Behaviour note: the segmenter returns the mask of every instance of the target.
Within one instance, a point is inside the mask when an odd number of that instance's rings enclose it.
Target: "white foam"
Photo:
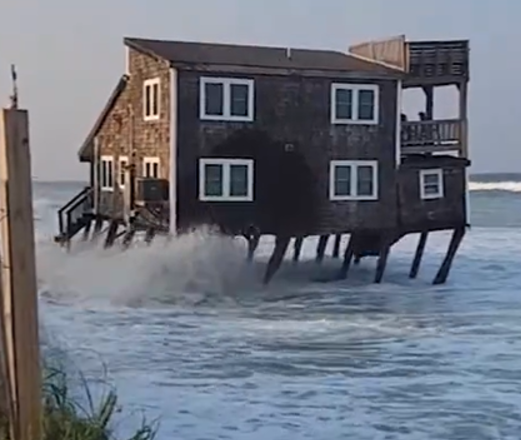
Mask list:
[[[474,182],[469,182],[469,187],[470,191],[499,191],[516,192],[521,192],[521,182],[517,181],[511,181],[489,182]]]

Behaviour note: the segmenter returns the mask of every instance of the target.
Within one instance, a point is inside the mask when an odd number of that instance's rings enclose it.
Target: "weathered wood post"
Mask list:
[[[6,358],[6,366],[13,412],[11,419],[11,435],[14,440],[39,440],[41,436],[41,375],[38,324],[38,309],[32,191],[28,112],[17,108],[16,92],[11,109],[2,109],[0,121],[0,227],[2,246],[2,255],[1,276],[2,280],[1,317],[5,343],[3,348]]]

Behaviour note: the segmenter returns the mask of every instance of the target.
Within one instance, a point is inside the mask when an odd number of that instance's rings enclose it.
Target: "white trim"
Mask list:
[[[144,157],[142,161],[142,176],[146,178],[161,178],[161,169],[160,158],[158,157]],[[153,175],[154,173],[152,172],[154,168],[153,165],[157,165],[157,175]],[[147,165],[151,166],[150,167],[150,173],[146,173]]]
[[[422,169],[419,174],[420,196],[421,199],[425,200],[443,198],[444,196],[444,186],[443,169]],[[425,177],[428,176],[433,176],[431,175],[437,176],[438,192],[431,194],[426,194],[425,189]]]
[[[122,179],[120,178],[124,175],[126,180],[126,172],[121,163],[125,163],[125,166],[128,166],[129,162],[129,160],[128,156],[119,156],[118,160],[118,164],[117,177],[118,185],[121,189],[125,189],[125,184],[121,183]]]
[[[102,155],[100,158],[100,190],[109,192],[114,191],[114,157],[109,155]],[[111,174],[110,172],[112,182],[107,182],[113,184],[108,186],[104,179],[104,169],[105,163],[110,163],[110,168]]]
[[[199,158],[199,200],[204,201],[254,201],[254,163],[253,159],[235,159],[213,158]],[[247,196],[230,196],[230,171],[231,165],[246,165],[248,168]],[[209,196],[205,194],[205,165],[221,165],[223,168],[222,195],[218,196]]]
[[[397,84],[397,97],[396,101],[397,105],[396,114],[396,138],[395,142],[396,164],[398,167],[401,163],[401,119],[403,100],[403,96],[402,81],[398,79]]]
[[[470,218],[471,214],[470,195],[469,175],[469,171],[467,166],[465,169],[465,202],[466,218],[466,222],[470,227],[471,222]]]
[[[126,75],[130,75],[130,48],[127,46],[125,46],[125,71]]]
[[[154,78],[143,81],[143,100],[143,119],[146,121],[150,121],[159,120],[161,111],[160,107],[161,99],[161,95],[160,78]],[[157,96],[158,102],[156,103],[153,102],[153,93],[150,93],[156,85],[157,87]],[[148,116],[146,113],[146,108],[147,100],[150,100],[150,109],[151,112]],[[157,112],[155,115],[152,111],[154,105],[152,104],[157,104]]]
[[[330,108],[331,124],[377,125],[379,122],[379,86],[374,84],[360,84],[338,83],[332,83],[330,97]],[[336,113],[336,96],[338,90],[348,90],[352,91],[352,119],[345,119],[337,118]],[[358,120],[358,109],[359,95],[360,91],[372,91],[374,94],[374,100],[373,104],[374,108],[374,116],[372,120]]]
[[[378,200],[378,195],[379,191],[378,184],[378,160],[330,160],[329,178],[329,199],[335,201],[356,200],[360,201],[367,200]],[[351,195],[335,195],[335,187],[336,167],[339,166],[347,166],[351,167],[350,180]],[[372,176],[373,182],[373,194],[369,195],[357,195],[358,169],[361,166],[371,166],[373,172]]]
[[[177,197],[177,142],[177,128],[178,84],[177,70],[173,68],[170,68],[170,122],[170,140],[169,163],[169,204],[170,216],[169,231],[171,235],[175,235],[177,232],[177,205],[176,201]]]
[[[201,120],[224,121],[237,121],[250,122],[254,121],[254,79],[225,78],[223,77],[201,77],[199,94],[200,98],[199,103],[199,115]],[[223,115],[207,115],[205,111],[206,109],[206,102],[205,85],[208,84],[223,84]],[[248,85],[248,112],[247,116],[237,116],[231,115],[231,85]]]

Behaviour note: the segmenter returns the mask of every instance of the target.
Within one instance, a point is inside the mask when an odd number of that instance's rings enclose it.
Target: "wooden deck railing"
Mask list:
[[[410,121],[401,123],[401,145],[403,153],[412,152],[431,152],[440,151],[457,150],[461,148],[462,121],[454,118],[449,120]]]

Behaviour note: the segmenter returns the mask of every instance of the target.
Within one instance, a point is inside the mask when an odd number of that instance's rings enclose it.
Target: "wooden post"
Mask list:
[[[2,265],[1,269],[2,285],[2,323],[7,347],[3,347],[6,357],[13,413],[11,420],[13,440],[36,440],[41,438],[41,379],[38,320],[37,281],[36,274],[30,150],[29,143],[29,123],[27,110],[18,110],[13,104],[13,108],[2,110],[0,122],[0,227],[2,242]]]
[[[448,249],[443,261],[432,283],[436,285],[445,283],[448,277],[452,264],[453,260],[461,242],[465,234],[465,226],[462,226],[454,229]]]
[[[294,244],[294,252],[292,261],[295,263],[299,261],[302,248],[303,244],[304,238],[303,236],[297,236],[299,237],[295,237]]]
[[[329,235],[321,235],[318,242],[317,246],[316,261],[317,263],[321,263],[323,260],[325,253],[329,237]]]
[[[378,258],[376,270],[374,282],[377,283],[381,283],[385,270],[391,246],[391,241],[388,235],[384,235],[381,240],[379,254],[379,258]]]
[[[355,238],[356,238],[355,234],[351,233],[344,255],[344,259],[339,275],[339,279],[346,279],[352,259],[354,254]]]
[[[410,270],[409,277],[413,279],[417,277],[422,258],[426,244],[428,236],[428,231],[424,231],[426,232],[421,232],[412,265]]]
[[[332,258],[337,259],[338,259],[340,254],[340,250],[341,240],[342,234],[336,234],[335,237],[334,246],[332,256]]]

